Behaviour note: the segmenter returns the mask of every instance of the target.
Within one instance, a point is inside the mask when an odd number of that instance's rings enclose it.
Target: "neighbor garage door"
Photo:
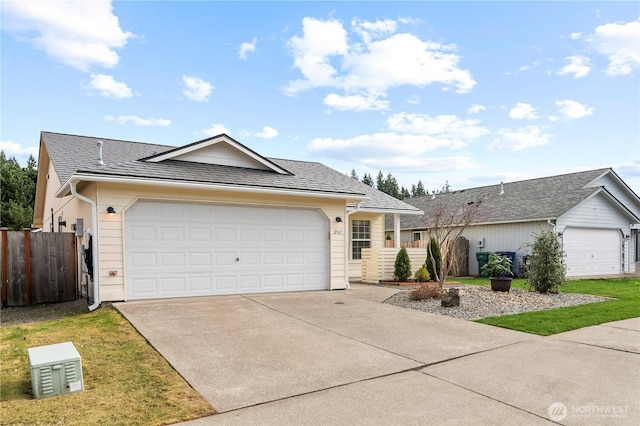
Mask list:
[[[127,299],[142,299],[286,291],[317,290],[328,288],[328,221],[318,210],[219,205],[150,201],[139,201],[125,212],[125,247]]]
[[[567,276],[593,276],[615,274],[621,274],[621,252],[622,248],[620,232],[617,230],[582,228],[567,228],[563,235],[563,247],[566,254]]]

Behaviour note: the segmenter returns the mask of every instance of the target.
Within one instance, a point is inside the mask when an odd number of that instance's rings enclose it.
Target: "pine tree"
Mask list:
[[[376,187],[378,190],[387,193],[386,188],[384,176],[381,170],[379,172],[376,179]]]
[[[351,178],[357,180],[359,180],[359,178],[357,174],[355,169],[352,169],[351,174]]]
[[[404,186],[402,188],[401,187],[400,196],[402,200],[411,198],[411,195],[409,191]]]
[[[415,191],[412,195],[415,197],[424,196],[426,195],[426,192],[423,184],[420,179],[415,187]]]
[[[374,182],[370,174],[366,173],[365,173],[363,177],[362,182],[372,187],[374,186]]]

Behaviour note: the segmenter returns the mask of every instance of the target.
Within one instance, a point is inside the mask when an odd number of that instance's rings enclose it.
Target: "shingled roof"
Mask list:
[[[553,176],[461,190],[429,196],[412,198],[404,201],[423,211],[426,217],[432,216],[439,207],[451,212],[457,211],[470,203],[481,203],[474,223],[501,223],[546,220],[556,219],[582,201],[600,191],[607,191],[601,186],[592,186],[593,181],[613,170],[607,168]],[[407,230],[425,228],[425,222],[422,216],[401,215],[401,229]],[[386,217],[386,230],[393,230],[392,218]]]
[[[157,162],[144,161],[148,158],[175,150],[173,146],[46,132],[42,132],[41,139],[62,184],[62,188],[59,192],[63,195],[68,193],[67,183],[72,177],[115,178],[140,179],[152,179],[160,182],[165,181],[190,183],[217,186],[248,187],[269,190],[277,190],[315,194],[319,196],[333,195],[355,200],[363,200],[360,206],[362,210],[415,214],[420,210],[319,163],[270,158],[266,159],[289,173],[285,174],[264,170],[172,160]],[[104,165],[97,164],[97,141],[103,141],[103,151]]]

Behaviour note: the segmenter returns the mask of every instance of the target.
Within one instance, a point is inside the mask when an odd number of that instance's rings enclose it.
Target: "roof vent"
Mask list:
[[[435,190],[432,194],[431,198],[432,200],[436,198],[436,195]]]
[[[500,191],[499,195],[503,195],[505,191],[504,190],[504,185],[502,181],[500,184]]]
[[[103,165],[105,164],[103,160],[103,142],[99,140],[97,143],[98,149],[98,155],[97,164],[99,165]]]

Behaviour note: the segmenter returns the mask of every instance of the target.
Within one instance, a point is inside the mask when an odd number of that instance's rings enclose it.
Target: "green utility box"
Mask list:
[[[42,346],[28,349],[28,354],[30,366],[33,396],[37,399],[55,396],[70,393],[82,392],[84,387],[83,382],[81,359],[79,353],[71,342]]]
[[[478,269],[479,275],[483,277],[487,277],[488,275],[482,271],[482,267],[488,262],[488,257],[491,252],[476,252],[476,258],[478,262]]]

